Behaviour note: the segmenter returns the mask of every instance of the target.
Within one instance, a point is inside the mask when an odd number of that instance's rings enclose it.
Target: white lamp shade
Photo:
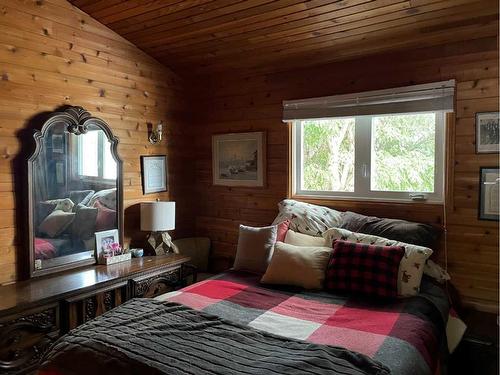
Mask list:
[[[141,231],[148,231],[153,232],[162,231],[166,231],[175,229],[175,202],[143,202],[141,205]]]

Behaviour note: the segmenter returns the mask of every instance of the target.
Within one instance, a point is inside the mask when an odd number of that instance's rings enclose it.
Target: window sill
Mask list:
[[[365,198],[329,196],[323,196],[300,194],[290,195],[289,198],[310,203],[329,206],[334,202],[340,202],[344,205],[353,204],[382,205],[407,206],[409,205],[414,206],[422,206],[443,207],[445,202],[433,201],[419,201],[396,199]]]

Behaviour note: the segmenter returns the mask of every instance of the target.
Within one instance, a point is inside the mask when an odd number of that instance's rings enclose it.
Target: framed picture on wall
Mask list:
[[[500,170],[498,167],[480,167],[480,174],[479,219],[482,220],[490,220],[499,221],[500,204],[499,204]]]
[[[500,151],[499,116],[499,112],[484,112],[482,113],[476,113],[476,153],[497,153]]]
[[[146,194],[167,191],[167,159],[166,155],[153,155],[151,156],[141,156],[141,174],[142,178],[143,194]]]
[[[246,133],[233,133],[229,134],[213,135],[212,140],[212,160],[213,184],[225,186],[258,187],[263,187],[265,183],[265,157],[266,141],[265,132],[250,132]]]

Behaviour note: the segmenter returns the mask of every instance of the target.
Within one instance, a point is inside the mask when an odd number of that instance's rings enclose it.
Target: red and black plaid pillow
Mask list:
[[[397,297],[397,285],[399,264],[404,255],[405,251],[404,247],[400,246],[381,246],[350,242],[336,239],[333,243],[333,251],[327,267],[325,281],[325,289],[329,290],[351,292],[368,295],[387,298],[392,297]]]

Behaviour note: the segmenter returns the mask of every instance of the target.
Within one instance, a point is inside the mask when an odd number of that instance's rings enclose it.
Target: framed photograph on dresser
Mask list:
[[[499,201],[500,169],[497,167],[480,167],[480,185],[479,192],[480,190],[479,203],[479,220],[488,220],[499,221],[500,202]]]

